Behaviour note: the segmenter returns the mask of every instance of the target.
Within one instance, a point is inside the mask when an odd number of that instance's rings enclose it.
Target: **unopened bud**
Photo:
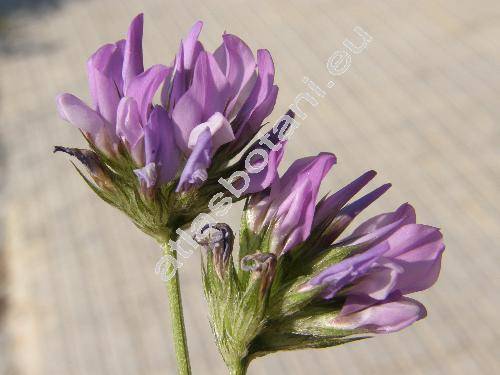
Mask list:
[[[87,169],[90,175],[94,181],[101,189],[110,190],[114,190],[114,185],[109,175],[106,171],[106,167],[100,162],[98,155],[94,152],[90,150],[85,149],[71,148],[60,146],[55,146],[53,153],[61,151],[77,158]]]
[[[248,255],[242,258],[240,264],[242,271],[253,272],[255,276],[261,279],[260,292],[262,296],[268,291],[273,281],[276,270],[277,260],[275,254],[271,253],[266,253],[256,252],[256,253]]]
[[[221,223],[217,223],[215,224],[207,224],[199,231],[201,232],[194,235],[194,240],[212,254],[213,260],[217,274],[222,280],[224,272],[230,260],[233,248],[234,240],[234,235],[232,230],[227,224]]]

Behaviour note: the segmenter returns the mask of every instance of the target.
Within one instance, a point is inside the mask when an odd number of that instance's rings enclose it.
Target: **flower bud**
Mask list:
[[[99,188],[110,191],[114,190],[115,187],[109,173],[106,169],[107,169],[101,162],[97,154],[91,150],[74,148],[69,148],[61,146],[54,146],[54,153],[60,151],[68,154],[77,158],[87,169],[90,175]]]
[[[260,289],[260,293],[261,297],[264,296],[269,289],[272,284],[276,271],[277,259],[275,255],[271,253],[264,253],[258,252],[253,254],[245,256],[241,260],[241,268],[243,271],[252,272],[255,277],[261,279]]]
[[[200,233],[194,234],[194,240],[199,244],[203,246],[207,251],[211,253],[214,266],[217,274],[220,279],[223,279],[224,274],[230,261],[233,248],[234,236],[232,229],[226,223],[218,223],[214,224],[207,224],[201,229]]]

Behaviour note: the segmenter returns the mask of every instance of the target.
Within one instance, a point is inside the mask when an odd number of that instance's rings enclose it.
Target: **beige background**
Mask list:
[[[442,227],[447,245],[441,278],[434,288],[418,296],[428,307],[430,317],[403,332],[333,349],[284,353],[255,361],[249,374],[499,374],[499,317],[500,168],[500,2],[493,0],[471,1],[433,0],[411,1],[153,1],[39,1],[36,10],[31,3],[3,0],[0,27],[0,171],[2,284],[0,295],[3,314],[0,347],[0,373],[28,375],[47,374],[174,374],[174,361],[170,340],[164,287],[152,269],[161,254],[153,242],[137,231],[125,217],[100,201],[86,188],[65,157],[51,154],[52,144],[84,145],[77,131],[57,117],[53,99],[58,92],[68,91],[88,99],[85,60],[101,44],[122,38],[131,18],[141,10],[145,12],[145,55],[147,63],[170,63],[180,39],[197,18],[206,21],[202,39],[207,47],[215,48],[224,30],[241,36],[254,48],[269,48],[276,62],[280,96],[272,120],[280,115],[298,94],[307,90],[302,80],[305,75],[323,87],[330,78],[324,63],[333,52],[341,48],[344,38],[356,40],[353,28],[359,25],[375,38],[366,51],[353,57],[352,65],[317,107],[304,106],[308,116],[290,143],[284,166],[295,158],[325,150],[336,152],[339,162],[325,183],[325,190],[335,189],[370,168],[380,171],[375,183],[393,182],[393,189],[368,211],[364,217],[408,201],[416,206],[420,221]],[[199,256],[194,256],[186,261],[181,273],[187,324],[194,374],[222,374],[226,373],[209,333],[199,278]],[[238,222],[236,210],[229,221]]]

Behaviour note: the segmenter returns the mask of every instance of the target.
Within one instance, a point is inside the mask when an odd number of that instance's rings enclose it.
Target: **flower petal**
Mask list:
[[[236,130],[236,138],[244,140],[252,137],[259,129],[265,118],[271,113],[276,101],[278,91],[278,87],[273,85],[275,72],[271,54],[266,50],[257,50],[257,56],[258,76],[251,92],[248,98],[243,105],[234,122]]]
[[[305,178],[311,180],[313,189],[316,196],[322,181],[331,168],[336,162],[336,158],[334,154],[323,152],[315,156],[306,157],[295,161],[287,170],[280,180],[281,188],[284,195],[288,195],[290,191]]]
[[[174,108],[178,100],[186,91],[190,82],[192,81],[193,71],[199,55],[203,50],[203,46],[198,40],[203,24],[201,21],[197,21],[191,28],[186,38],[183,39],[180,46],[174,62],[173,76],[170,82],[163,87],[162,94],[162,101],[166,108]]]
[[[189,32],[186,38],[182,39],[183,55],[183,69],[190,70],[194,68],[197,59],[199,55],[203,50],[203,48],[201,44],[198,40],[200,34],[203,26],[203,21],[197,21],[192,27]]]
[[[159,110],[158,107],[155,107],[152,112],[149,120],[144,128],[145,160],[146,164],[157,163],[160,152],[160,129],[157,114]]]
[[[225,144],[234,140],[234,135],[231,126],[227,120],[222,113],[216,112],[205,122],[196,126],[191,132],[189,137],[188,146],[192,151],[196,144],[201,133],[208,129],[210,132],[212,139],[212,153],[215,153],[219,147]]]
[[[138,105],[141,121],[143,125],[147,123],[149,112],[152,107],[152,100],[158,88],[164,81],[169,72],[169,68],[162,65],[154,65],[142,73],[132,78],[131,79],[126,89],[125,95],[135,99]]]
[[[140,117],[136,101],[133,98],[125,97],[121,99],[118,107],[116,132],[117,134],[128,149],[132,157],[137,164],[143,166],[145,161],[144,156],[144,131],[140,123]]]
[[[355,282],[353,286],[349,287],[348,292],[349,296],[361,296],[368,297],[376,302],[386,299],[397,287],[399,278],[405,271],[405,269],[395,261],[384,258],[377,261],[367,274]]]
[[[179,166],[181,153],[175,143],[174,130],[173,121],[169,118],[165,109],[160,106],[155,106],[150,117],[152,126],[158,129],[158,135],[160,140],[159,153],[157,156],[157,162],[159,169],[159,183],[163,184],[169,182],[176,176]]]
[[[143,136],[144,132],[140,122],[140,117],[137,102],[133,98],[125,97],[120,100],[117,112],[117,121],[116,132],[119,137],[133,147]]]
[[[278,210],[277,216],[280,217],[275,230],[276,235],[280,237],[286,236],[282,246],[282,250],[277,249],[273,249],[273,252],[286,252],[307,239],[310,233],[314,214],[315,198],[313,183],[309,180],[305,179],[287,199],[283,201]]]
[[[153,188],[156,184],[157,180],[157,167],[155,163],[148,163],[147,165],[142,168],[138,169],[135,169],[134,172],[138,178],[140,182],[141,186],[145,186],[148,190],[149,189]]]
[[[357,227],[352,233],[351,237],[363,237],[367,235],[372,235],[369,237],[373,237],[373,233],[378,233],[377,231],[384,230],[381,232],[387,232],[387,227],[391,228],[397,225],[398,227],[407,224],[416,223],[416,216],[414,208],[408,204],[403,204],[394,212],[387,213],[378,215],[366,221]]]
[[[248,98],[250,91],[247,86],[251,81],[254,76],[256,65],[252,51],[244,41],[234,35],[228,34],[223,34],[223,43],[214,53],[214,57],[217,61],[221,69],[226,74],[230,89],[230,100],[225,113],[230,120],[238,110],[246,99],[245,94]]]
[[[275,181],[279,178],[278,171],[278,167],[284,155],[286,140],[285,140],[278,143],[275,148],[271,149],[262,146],[258,147],[262,152],[267,153],[267,162],[260,154],[256,154],[258,158],[251,156],[251,160],[247,161],[254,170],[246,170],[249,174],[250,180],[249,185],[244,194],[253,194],[262,191],[270,186]],[[256,150],[256,148],[250,148],[248,152],[244,154],[243,160],[247,160],[247,159],[252,151]]]
[[[322,294],[323,298],[328,299],[332,298],[345,286],[351,283],[357,279],[363,276],[372,268],[375,263],[385,252],[389,250],[389,246],[387,242],[382,242],[364,252],[350,257],[329,267],[312,278],[307,283],[301,290],[306,291],[316,286],[323,285],[325,289]]]
[[[376,176],[376,172],[372,170],[365,173],[344,187],[328,197],[319,204],[316,210],[315,219],[315,225],[318,225],[326,220],[333,220],[343,206],[367,184]]]
[[[141,13],[134,18],[131,23],[129,28],[127,37],[124,48],[124,58],[122,72],[123,79],[125,88],[127,88],[135,77],[144,72],[142,47],[143,25],[143,14]]]
[[[187,191],[189,188],[198,186],[204,182],[208,177],[206,170],[211,165],[211,159],[212,147],[210,130],[206,129],[199,135],[197,142],[183,169],[176,191]]]
[[[375,305],[361,311],[346,315],[337,316],[332,322],[332,326],[342,329],[354,330],[359,329],[375,333],[388,333],[398,331],[425,317],[427,313],[425,307],[418,301],[405,297],[401,297],[398,299]]]
[[[90,91],[95,110],[99,113],[114,127],[116,119],[116,113],[117,107],[122,91],[122,85],[121,70],[123,61],[123,57],[117,45],[110,44],[106,44],[96,51],[90,58],[87,63],[87,68]]]
[[[100,115],[90,108],[82,101],[72,94],[65,93],[58,96],[56,100],[57,105],[60,116],[65,120],[69,122],[83,131],[92,135],[96,135],[99,131],[101,129],[105,127],[105,122]]]
[[[190,134],[195,126],[208,120],[216,112],[223,112],[227,102],[229,94],[229,88],[227,80],[221,71],[212,55],[206,52],[201,52],[197,61],[194,72],[192,85],[184,95],[178,101],[172,113],[172,117],[176,125],[176,138],[178,146],[185,152],[189,153],[188,143]]]
[[[424,225],[414,224],[410,224],[402,227],[387,239],[390,249],[384,256],[387,257],[393,257],[404,267],[404,272],[401,276],[397,286],[398,290],[403,294],[411,293],[427,289],[435,283],[439,275],[441,263],[442,254],[445,248],[441,232],[436,228]]]
[[[341,209],[338,214],[328,227],[325,230],[322,235],[321,242],[318,246],[321,247],[328,246],[341,235],[341,234],[349,225],[353,221],[355,217],[387,191],[391,186],[391,184],[385,184],[376,189]],[[348,238],[341,242],[348,242]]]

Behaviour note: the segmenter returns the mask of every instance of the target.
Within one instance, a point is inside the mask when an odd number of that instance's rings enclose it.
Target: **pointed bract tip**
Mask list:
[[[53,153],[60,152],[65,152],[67,153],[66,149],[68,148],[61,146],[54,146],[53,149]]]
[[[100,188],[110,190],[114,190],[114,185],[105,167],[101,162],[98,156],[94,151],[85,149],[72,148],[61,146],[54,146],[53,153],[59,152],[63,152],[68,154],[78,159],[87,169],[93,179]]]

